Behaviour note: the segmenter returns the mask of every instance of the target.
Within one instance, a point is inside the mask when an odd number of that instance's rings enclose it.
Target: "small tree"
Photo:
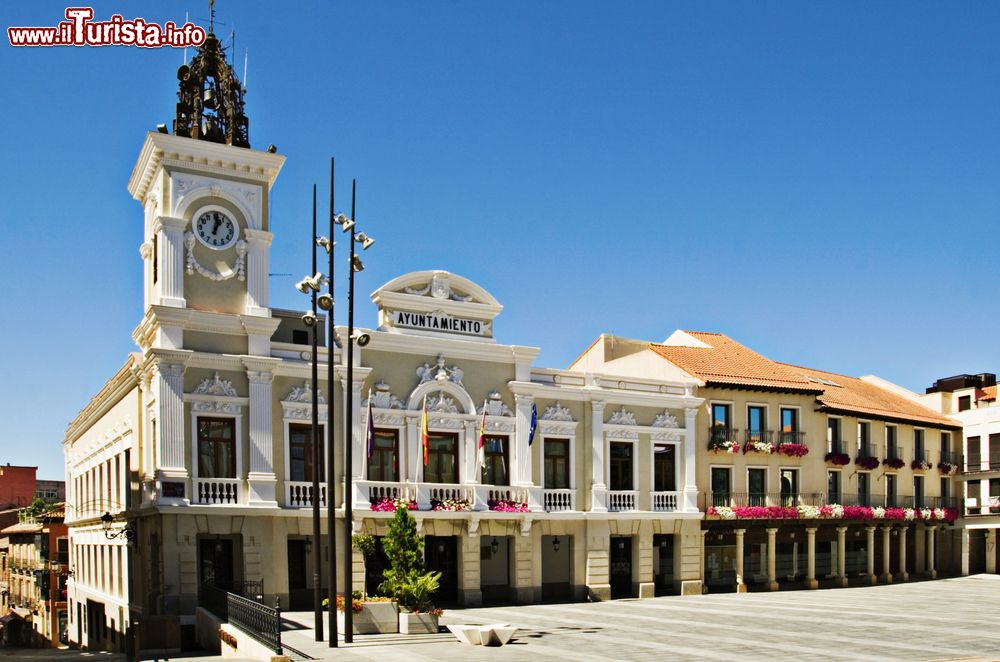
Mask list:
[[[388,523],[388,530],[382,541],[384,551],[390,565],[383,573],[384,580],[379,587],[380,592],[396,599],[401,606],[420,611],[429,611],[434,608],[430,598],[439,586],[440,572],[426,572],[423,556],[423,539],[417,533],[415,520],[405,508],[397,508],[394,516]]]

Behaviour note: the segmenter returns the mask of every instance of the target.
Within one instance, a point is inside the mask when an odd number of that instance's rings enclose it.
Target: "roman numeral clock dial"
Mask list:
[[[195,233],[200,242],[209,248],[215,250],[223,250],[231,246],[238,239],[238,229],[234,221],[223,212],[212,210],[200,214],[195,222]]]

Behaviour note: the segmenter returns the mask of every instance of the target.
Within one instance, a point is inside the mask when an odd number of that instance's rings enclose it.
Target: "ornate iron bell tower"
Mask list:
[[[243,96],[245,91],[225,56],[225,52],[216,36],[210,32],[189,64],[182,65],[178,70],[179,88],[173,131],[174,135],[242,147],[250,148],[248,136],[248,120],[245,114]]]

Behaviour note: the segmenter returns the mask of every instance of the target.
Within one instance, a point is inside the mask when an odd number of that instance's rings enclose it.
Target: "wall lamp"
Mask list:
[[[137,534],[133,523],[126,522],[123,528],[113,533],[111,528],[114,518],[109,512],[105,512],[100,518],[102,523],[102,527],[105,537],[110,540],[118,538],[124,538],[128,544],[134,544],[137,540]]]
[[[493,554],[497,554],[499,550],[499,543],[496,537],[493,537],[490,544],[490,549]]]
[[[554,552],[558,552],[560,550],[561,542],[558,536],[554,536],[552,540],[552,544],[553,550]]]

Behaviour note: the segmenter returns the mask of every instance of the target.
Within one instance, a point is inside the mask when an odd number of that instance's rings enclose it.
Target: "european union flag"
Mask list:
[[[529,438],[528,443],[530,447],[532,443],[535,435],[537,423],[537,409],[535,404],[533,401],[531,412],[531,418],[529,432]]]

